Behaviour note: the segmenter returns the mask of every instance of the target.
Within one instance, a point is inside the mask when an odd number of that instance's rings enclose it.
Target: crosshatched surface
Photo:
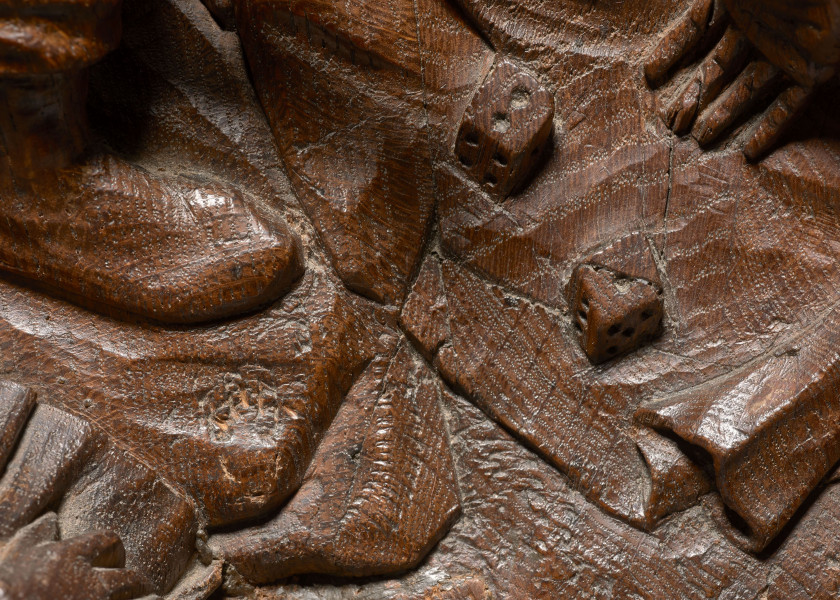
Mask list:
[[[840,311],[840,119],[836,105],[837,0],[806,3],[697,0],[605,3],[540,0],[123,0],[94,0],[75,4],[56,0],[25,8],[13,3],[0,10],[0,329],[0,585],[15,598],[143,596],[151,591],[170,598],[482,598],[836,598],[840,592],[837,463],[840,458]]]

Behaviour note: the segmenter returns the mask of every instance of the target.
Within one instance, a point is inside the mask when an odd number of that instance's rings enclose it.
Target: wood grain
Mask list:
[[[141,597],[261,599],[649,598],[828,599],[840,594],[837,385],[840,118],[836,108],[837,0],[629,2],[526,0],[86,0],[0,3],[0,381],[0,567],[0,595],[28,599]]]

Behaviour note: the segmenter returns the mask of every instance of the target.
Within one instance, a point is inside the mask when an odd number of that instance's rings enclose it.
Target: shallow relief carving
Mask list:
[[[831,111],[837,6],[698,2],[605,8],[518,2],[383,2],[127,0],[122,4],[10,6],[0,16],[3,40],[0,170],[0,343],[4,389],[1,584],[12,597],[142,597],[276,596],[463,597],[692,597],[738,588],[747,597],[830,597],[838,577],[816,567],[833,559],[820,540],[838,530],[832,470],[840,455],[835,411],[837,114]],[[31,561],[31,547],[56,559]]]

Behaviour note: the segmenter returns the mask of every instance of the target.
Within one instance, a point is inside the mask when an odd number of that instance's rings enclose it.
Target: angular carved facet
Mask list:
[[[439,407],[438,386],[421,360],[404,343],[390,361],[378,360],[366,370],[348,396],[318,452],[300,490],[277,517],[267,524],[211,538],[210,547],[251,583],[265,583],[292,575],[313,573],[346,576],[376,575],[403,571],[418,564],[447,531],[460,512],[460,502],[443,414]]]
[[[673,513],[689,508],[697,503],[700,497],[713,489],[714,485],[702,466],[686,455],[675,441],[661,435],[648,428],[640,427],[632,432],[640,453],[646,464],[650,478],[650,492],[645,506],[646,528],[651,530],[665,517]]]
[[[761,552],[778,536],[840,459],[840,401],[837,394],[837,382],[840,378],[840,360],[837,355],[835,333],[840,322],[840,313],[834,308],[816,325],[805,328],[795,337],[783,340],[766,355],[723,376],[641,405],[635,415],[636,422],[664,431],[705,452],[709,463],[713,466],[715,483],[725,510],[718,504],[712,513],[725,533],[736,545],[753,552]]]
[[[47,513],[19,531],[0,548],[0,596],[6,600],[101,600],[143,598],[152,588],[147,579],[137,572],[125,568],[126,556],[122,542],[115,533],[108,531],[95,531],[74,537],[59,536],[60,524],[55,513]]]
[[[258,92],[297,196],[322,239],[334,267],[347,287],[369,298],[391,305],[402,301],[409,276],[417,265],[433,203],[433,179],[429,176],[431,156],[428,131],[419,126],[427,120],[423,102],[423,83],[413,5],[401,2],[385,7],[378,3],[296,2],[265,0],[241,0],[236,11],[238,30]],[[305,58],[313,51],[329,56],[330,70]]]
[[[5,467],[17,443],[23,429],[35,405],[35,394],[29,389],[7,381],[0,381],[0,469]]]
[[[448,311],[439,260],[433,256],[426,260],[422,266],[416,282],[407,298],[400,316],[400,325],[421,353],[432,362],[443,344],[448,340],[451,334],[448,321]]]
[[[585,264],[579,266],[573,274],[569,287],[570,302],[576,327],[579,331],[581,345],[592,363],[601,363],[636,349],[654,339],[661,331],[663,312],[661,292],[652,282],[639,278],[633,278],[602,266]]]
[[[554,98],[538,81],[508,61],[499,64],[478,91],[466,111],[457,137],[455,149],[456,158],[469,174],[487,190],[497,196],[505,197],[522,185],[537,165],[552,132],[554,113]]]

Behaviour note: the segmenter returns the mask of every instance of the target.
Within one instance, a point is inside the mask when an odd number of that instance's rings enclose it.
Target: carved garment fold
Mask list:
[[[681,449],[675,441],[662,436],[645,427],[640,427],[633,432],[639,452],[644,460],[649,472],[650,488],[645,507],[646,529],[653,529],[660,520],[673,513],[687,509],[698,503],[699,499],[713,488],[713,484],[701,466],[690,459]]]
[[[160,478],[154,471],[117,445],[100,430],[83,419],[52,406],[35,405],[35,392],[11,382],[0,381],[0,440],[17,440],[8,453],[0,457],[0,541],[18,534],[49,510],[53,510],[63,539],[103,532],[117,536],[125,550],[125,564],[161,593],[169,589],[181,575],[193,550],[196,523],[194,507],[184,496]]]
[[[299,487],[313,454],[347,391],[366,364],[394,341],[385,326],[386,314],[372,314],[336,282],[304,278],[299,287],[276,307],[262,313],[194,331],[134,326],[87,313],[79,308],[6,283],[0,286],[0,364],[20,382],[39,390],[42,401],[81,415],[120,440],[137,456],[192,497],[210,525],[221,525],[274,512]]]
[[[13,451],[25,424],[35,406],[36,396],[31,390],[7,381],[0,381],[0,466],[5,467]]]
[[[439,405],[438,384],[420,359],[403,343],[389,364],[386,360],[374,362],[351,390],[319,450],[300,490],[281,513],[268,524],[211,539],[211,547],[252,583],[264,583],[296,574],[310,573],[353,576],[393,573],[414,567],[443,536],[460,512],[459,497],[444,419]]]
[[[300,0],[238,0],[236,13],[239,30],[255,84],[295,190],[329,254],[335,269],[349,288],[369,298],[388,304],[400,304],[422,249],[434,201],[433,159],[448,142],[449,128],[491,60],[489,49],[453,9],[440,0],[390,0],[386,2],[304,2]]]
[[[722,501],[737,515],[726,532],[739,544],[754,551],[760,551],[781,531],[809,495],[840,458],[840,398],[837,385],[840,380],[840,357],[832,333],[840,324],[840,311],[834,307],[818,325],[807,329],[795,338],[779,343],[774,350],[729,374],[666,399],[651,402],[639,409],[635,417],[641,423],[669,431],[709,454]]]
[[[6,0],[0,4],[0,76],[13,76],[25,74],[45,74],[87,67],[116,47],[120,36],[120,0],[84,0],[80,1],[54,0],[42,0],[35,2],[28,0]]]
[[[7,537],[36,518],[51,504],[58,501],[88,460],[94,448],[96,435],[89,424],[53,407],[39,407],[33,413],[21,435],[17,449],[5,469],[0,485],[0,537]]]
[[[632,385],[609,386],[586,374],[589,363],[563,322],[543,306],[509,294],[451,262],[431,257],[422,267],[420,276],[423,289],[412,291],[401,316],[401,324],[438,369],[444,380],[496,421],[503,424],[551,464],[568,474],[589,499],[605,510],[640,527],[647,526],[646,499],[649,494],[648,471],[632,436],[630,418],[635,407],[630,404]]]

